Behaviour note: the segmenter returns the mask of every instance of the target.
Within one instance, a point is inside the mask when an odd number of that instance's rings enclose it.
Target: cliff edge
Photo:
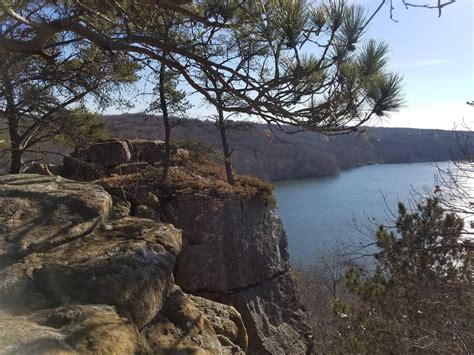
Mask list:
[[[298,297],[296,284],[288,259],[286,236],[280,220],[273,210],[274,201],[270,186],[250,177],[238,177],[235,187],[223,181],[221,169],[192,150],[175,149],[168,182],[163,186],[160,181],[162,141],[122,141],[114,140],[93,145],[65,159],[61,174],[77,181],[54,176],[22,175],[0,177],[0,325],[0,347],[12,353],[40,350],[55,353],[69,352],[116,353],[160,353],[257,354],[305,354],[311,352],[309,338],[311,333],[304,310]],[[38,169],[48,174],[52,169]]]

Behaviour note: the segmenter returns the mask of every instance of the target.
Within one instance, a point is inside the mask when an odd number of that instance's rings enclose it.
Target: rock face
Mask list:
[[[200,311],[187,295],[183,293],[179,287],[175,287],[157,317],[151,322],[141,331],[151,351],[154,349],[162,349],[166,351],[174,350],[179,353],[190,354],[203,350],[209,353],[214,354],[224,353],[224,350],[210,322]]]
[[[101,225],[104,220],[108,218],[112,204],[111,196],[99,186],[75,182],[58,177],[50,177],[26,174],[13,176],[0,176],[0,263],[32,253],[41,251],[74,239],[89,233]]]
[[[132,156],[128,144],[124,141],[114,140],[97,143],[92,145],[86,149],[76,152],[73,156],[86,162],[108,166],[113,166],[130,162]]]
[[[174,285],[173,268],[182,246],[181,231],[169,224],[125,215],[129,207],[122,204],[113,219],[108,220],[112,199],[102,188],[96,185],[37,175],[14,175],[0,178],[0,211],[2,231],[0,235],[3,257],[0,269],[0,353],[38,353],[59,354],[78,353],[119,354],[176,353],[187,349],[197,353],[216,354],[239,353],[240,347],[234,343],[222,345],[211,323],[190,298]],[[158,199],[146,196],[154,202]]]
[[[140,162],[155,163],[159,161],[163,158],[164,150],[164,142],[159,140],[154,141],[144,140],[128,140],[127,142],[132,154],[132,160],[136,162]]]
[[[166,215],[173,224],[183,230],[183,249],[178,258],[175,274],[177,282],[185,291],[227,304],[233,305],[241,314],[248,332],[248,354],[305,354],[311,351],[308,345],[310,332],[303,308],[296,293],[297,287],[288,262],[287,241],[281,222],[272,209],[257,199],[243,200],[231,194],[214,195],[210,194],[177,194],[168,203],[165,209]]]
[[[190,296],[191,299],[199,309],[210,321],[221,343],[230,347],[232,351],[238,352],[235,346],[236,344],[242,351],[247,351],[248,345],[248,340],[247,331],[239,313],[234,307],[197,296]]]
[[[215,291],[229,293],[237,289],[259,284],[288,270],[287,241],[280,221],[273,211],[267,208],[256,198],[243,201],[236,195],[230,194],[218,197],[202,194],[182,194],[175,197],[166,207],[166,213],[171,223],[183,229],[185,245],[179,259],[175,274],[178,284],[183,286],[188,292],[195,293],[201,291]]]

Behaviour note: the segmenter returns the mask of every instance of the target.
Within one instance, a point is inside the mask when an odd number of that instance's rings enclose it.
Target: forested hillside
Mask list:
[[[295,134],[285,134],[277,132],[277,137],[271,134],[266,125],[250,124],[240,130],[228,130],[229,144],[234,150],[232,157],[233,164],[238,173],[253,175],[272,181],[285,179],[326,176],[338,173],[341,169],[345,169],[373,163],[394,163],[450,160],[453,156],[460,157],[460,147],[459,138],[468,133],[458,133],[451,131],[402,128],[367,128],[364,133],[329,137],[313,132],[302,132]],[[127,138],[163,139],[164,131],[161,120],[154,116],[130,115],[106,116],[107,127],[114,136]],[[220,135],[213,121],[189,120],[173,129],[172,138],[179,140],[197,140],[220,148]]]

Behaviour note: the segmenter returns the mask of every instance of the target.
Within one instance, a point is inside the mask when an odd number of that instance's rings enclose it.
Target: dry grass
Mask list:
[[[126,186],[128,187],[139,186],[152,186],[158,189],[164,188],[181,193],[212,193],[213,195],[228,194],[236,194],[245,200],[253,198],[257,198],[270,207],[274,208],[276,203],[273,193],[273,185],[251,176],[235,176],[236,182],[234,186],[227,183],[225,171],[223,166],[215,162],[212,152],[206,152],[204,147],[200,146],[196,151],[190,151],[189,157],[175,156],[173,157],[167,180],[165,186],[161,185],[162,166],[159,165],[155,166],[151,166],[147,169],[139,173],[120,175],[116,174],[104,177],[95,181],[106,188]]]

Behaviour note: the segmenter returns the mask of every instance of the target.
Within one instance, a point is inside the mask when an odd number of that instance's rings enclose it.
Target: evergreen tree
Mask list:
[[[463,220],[454,214],[444,210],[437,198],[429,198],[425,201],[417,205],[415,211],[410,212],[403,204],[399,203],[399,215],[393,231],[381,225],[376,235],[376,243],[379,250],[375,256],[375,271],[368,274],[354,267],[349,270],[346,275],[347,288],[357,297],[357,302],[349,305],[336,300],[335,311],[346,319],[347,335],[355,352],[370,353],[468,353],[473,347],[472,319],[474,315],[472,288],[473,262],[472,254],[473,242],[463,234]]]

